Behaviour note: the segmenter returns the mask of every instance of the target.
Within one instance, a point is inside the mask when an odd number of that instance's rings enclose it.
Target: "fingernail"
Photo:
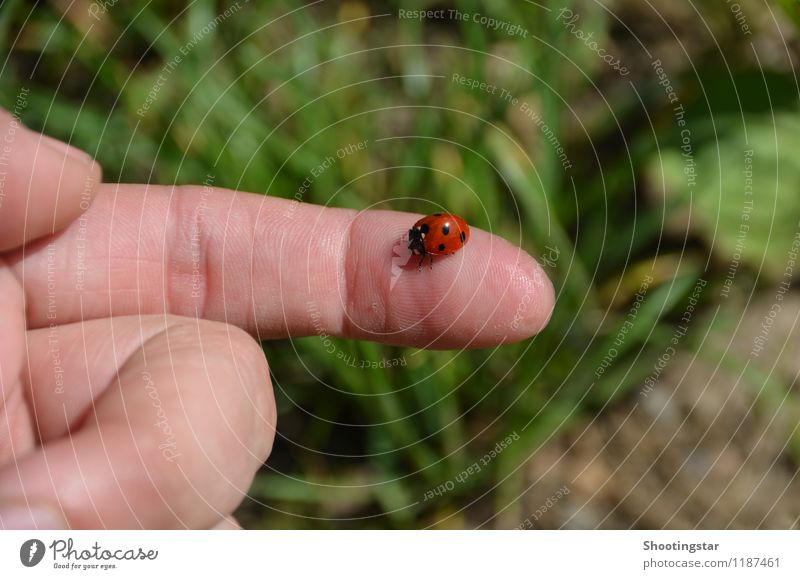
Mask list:
[[[46,506],[32,504],[28,505],[8,505],[0,506],[0,529],[10,530],[15,529],[21,530],[52,529],[67,529],[68,527],[63,517],[59,511],[53,508]]]
[[[75,147],[69,145],[52,137],[45,135],[40,135],[42,143],[57,152],[65,155],[69,158],[87,165],[94,163],[94,158],[87,153]]]

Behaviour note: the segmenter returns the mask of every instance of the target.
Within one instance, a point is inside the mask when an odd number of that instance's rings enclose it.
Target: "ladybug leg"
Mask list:
[[[433,255],[430,255],[429,253],[429,260],[430,258],[429,265],[430,269],[432,270],[433,259]]]
[[[422,265],[425,259],[425,255],[423,254],[418,264],[418,271],[420,271],[420,273],[422,269]]]

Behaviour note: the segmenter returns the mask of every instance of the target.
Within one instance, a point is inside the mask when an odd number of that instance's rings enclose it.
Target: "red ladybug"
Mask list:
[[[426,256],[430,258],[430,265],[432,269],[433,256],[453,254],[467,243],[470,234],[468,224],[461,218],[451,213],[434,213],[417,221],[409,231],[409,242],[408,247],[413,254],[422,256],[417,267],[421,268]]]

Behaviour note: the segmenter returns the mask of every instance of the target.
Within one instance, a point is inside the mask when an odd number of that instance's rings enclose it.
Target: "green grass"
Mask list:
[[[558,305],[548,329],[532,340],[495,349],[464,352],[421,351],[335,339],[336,348],[358,360],[404,359],[407,364],[384,370],[353,369],[327,353],[317,337],[265,343],[278,399],[279,433],[274,452],[239,513],[247,525],[261,527],[332,528],[458,526],[471,524],[462,508],[482,496],[474,508],[485,514],[505,507],[526,488],[522,468],[544,442],[570,430],[576,419],[598,413],[639,388],[670,335],[698,276],[717,286],[724,264],[707,266],[708,248],[702,240],[663,230],[675,206],[645,198],[643,174],[660,148],[671,146],[678,136],[664,94],[646,68],[635,80],[649,117],[630,93],[605,103],[592,97],[594,82],[608,86],[620,83],[558,24],[531,5],[510,1],[483,3],[464,0],[445,5],[522,24],[531,33],[529,39],[513,38],[470,22],[423,23],[396,19],[397,3],[325,3],[306,9],[297,2],[250,3],[208,32],[171,72],[145,114],[138,115],[164,66],[227,5],[198,0],[182,11],[117,3],[103,20],[83,28],[48,5],[29,12],[28,3],[6,1],[0,12],[0,39],[11,53],[0,74],[0,102],[7,107],[22,86],[32,90],[23,122],[92,152],[101,161],[108,181],[201,184],[210,173],[219,186],[290,198],[313,166],[347,143],[369,140],[368,153],[347,158],[317,180],[305,201],[359,209],[367,207],[420,211],[419,197],[459,213],[471,223],[519,243],[536,257],[557,249],[558,261],[547,268],[558,290]],[[450,82],[452,72],[500,83],[535,107],[566,149],[573,168],[565,171],[555,151],[532,122],[523,123],[503,100]],[[423,501],[426,492],[453,478],[514,431],[520,437],[485,468],[434,501]],[[598,378],[595,371],[612,346],[645,274],[655,279],[611,368]],[[687,69],[674,77],[687,109],[704,116],[698,82]],[[608,40],[611,22],[602,10],[584,3],[582,25]],[[548,44],[582,66],[583,74],[544,49]],[[770,105],[757,95],[749,99],[754,114],[764,114]],[[580,101],[588,135],[569,112]],[[529,72],[498,59],[499,54],[529,68]],[[680,180],[680,165],[667,176]]]

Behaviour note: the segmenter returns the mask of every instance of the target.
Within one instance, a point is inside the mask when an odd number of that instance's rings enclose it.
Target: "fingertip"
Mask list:
[[[356,256],[349,263],[360,264],[347,277],[351,282],[348,292],[350,304],[346,318],[354,327],[351,336],[434,349],[483,348],[524,340],[541,331],[550,319],[555,299],[553,286],[542,266],[519,246],[484,230],[472,227],[469,243],[452,255],[437,257],[433,267],[416,268],[416,259],[402,267],[395,267],[395,255],[401,263],[405,257],[405,243],[396,251],[402,233],[416,216],[391,212],[368,212],[355,221],[349,250]],[[385,276],[376,276],[379,271],[387,272]],[[387,304],[382,312],[380,304]]]
[[[100,165],[88,154],[74,147],[50,137],[30,130],[23,126],[17,117],[5,111],[0,111],[0,137],[2,141],[0,148],[0,171],[2,175],[0,188],[0,251],[15,247],[29,240],[56,232],[72,221],[90,206],[102,177]]]
[[[555,303],[555,293],[553,285],[546,272],[537,260],[520,247],[501,238],[486,234],[488,241],[492,246],[492,263],[486,277],[487,301],[492,294],[500,297],[495,311],[493,321],[494,331],[487,331],[485,338],[490,340],[487,345],[480,340],[482,346],[498,343],[513,343],[532,337],[544,329],[551,318]]]
[[[48,185],[57,191],[57,195],[54,219],[57,230],[67,224],[89,208],[102,180],[102,169],[99,163],[89,154],[76,147],[44,134],[29,131],[29,135],[34,144],[35,149],[41,152],[40,161],[34,168],[34,176],[40,185]],[[51,177],[42,184],[45,176]]]
[[[64,156],[82,165],[89,166],[95,164],[94,158],[87,153],[77,148],[48,135],[28,131],[36,138],[37,136],[41,143],[59,156]]]

